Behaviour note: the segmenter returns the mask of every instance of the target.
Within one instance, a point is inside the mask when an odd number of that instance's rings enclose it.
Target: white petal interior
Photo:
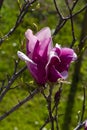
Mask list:
[[[61,47],[57,42],[55,46],[55,47],[60,48],[61,48]]]
[[[62,73],[61,71],[61,74],[65,80],[68,76],[68,72],[67,71],[63,71]]]
[[[73,60],[76,60],[77,58],[77,56],[75,52],[73,55]]]
[[[18,51],[17,54],[20,59],[26,61],[24,62],[29,62],[35,64],[34,62],[23,53],[20,51]]]

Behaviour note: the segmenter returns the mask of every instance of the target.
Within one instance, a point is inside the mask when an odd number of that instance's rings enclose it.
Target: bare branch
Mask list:
[[[0,117],[0,121],[4,119],[8,116],[19,108],[25,103],[28,101],[30,101],[35,95],[39,93],[39,89],[38,88],[34,90],[31,94],[21,101],[16,105],[13,107],[11,108],[13,109],[11,109],[5,113],[1,116]]]
[[[26,70],[27,66],[24,67],[17,72],[13,75],[12,76],[9,81],[7,85],[3,87],[6,88],[1,92],[0,99],[0,103],[7,92],[8,92],[11,86],[14,82],[20,75],[21,74]]]
[[[76,40],[74,32],[74,27],[72,14],[72,10],[69,6],[69,4],[67,0],[66,0],[66,4],[68,8],[70,15],[71,26],[72,38],[73,38],[72,43],[70,46],[72,48]],[[75,7],[75,6],[74,5],[74,7]]]
[[[49,95],[47,99],[48,107],[49,117],[51,125],[51,130],[54,130],[54,122],[52,114],[52,94],[53,86],[49,86]]]
[[[15,62],[14,71],[13,76],[17,71],[17,69],[20,59],[13,61]]]
[[[58,6],[57,5],[56,0],[53,0],[54,2],[55,7],[58,15],[59,15],[60,19],[63,19],[63,17],[60,11],[59,10]]]
[[[82,111],[80,122],[84,121],[83,120],[84,115],[85,111],[85,104],[86,96],[85,87],[83,87],[83,93],[84,91],[83,98],[83,102],[82,109],[81,113]]]
[[[67,21],[68,20],[76,16],[82,12],[87,8],[87,4],[85,4],[85,6],[81,9],[75,13],[74,14],[72,13],[73,14],[66,17],[62,17],[64,18],[60,21],[59,22],[55,29],[54,33],[52,34],[55,35],[60,31],[60,28],[61,30]],[[73,28],[72,27],[72,29],[73,29]],[[72,30],[72,32],[73,32],[73,31]],[[73,36],[74,38],[74,35]]]
[[[0,10],[3,4],[4,0],[0,0]]]
[[[82,12],[87,8],[87,4],[85,4],[83,8],[76,12],[77,13],[72,14],[72,16],[73,18],[74,17]],[[71,16],[69,16],[65,18],[63,19],[70,19],[71,17]]]
[[[0,46],[12,33],[13,35],[13,33],[19,25],[28,11],[28,9],[30,6],[31,5],[38,0],[31,0],[31,2],[28,1],[25,3],[24,4],[17,19],[15,24],[13,28],[11,28],[9,32],[4,36],[0,39]]]
[[[87,36],[86,36],[82,39],[81,43],[83,43],[87,40]]]
[[[71,9],[73,12],[73,10],[77,4],[79,0],[76,0],[73,5]]]
[[[77,125],[77,127],[73,130],[79,130],[85,125],[85,121],[81,123]]]
[[[82,107],[81,116],[80,120],[78,124],[74,130],[78,130],[82,128],[85,124],[85,120],[83,123],[83,119],[85,111],[85,104],[86,96],[85,87],[83,87],[83,102]]]
[[[68,20],[64,20],[63,18],[63,20],[59,22],[55,29],[54,34],[53,32],[53,36],[56,35],[65,24],[67,21]]]

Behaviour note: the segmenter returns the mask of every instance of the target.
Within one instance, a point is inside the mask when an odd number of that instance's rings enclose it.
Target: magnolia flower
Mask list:
[[[68,70],[71,62],[75,60],[76,60],[77,57],[73,49],[65,48],[61,48],[57,43],[53,48],[51,33],[50,29],[47,27],[44,28],[34,35],[32,31],[33,30],[28,29],[25,33],[25,36],[27,40],[26,45],[26,55],[18,50],[18,54],[17,52],[19,58],[25,61],[30,72],[36,81],[40,84],[44,84],[48,81],[52,82],[56,82],[58,78],[61,78],[66,79],[68,75]]]
[[[85,122],[84,130],[87,130],[87,119]]]

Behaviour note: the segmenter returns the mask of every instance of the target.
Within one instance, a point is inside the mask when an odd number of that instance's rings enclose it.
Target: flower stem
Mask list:
[[[49,117],[51,125],[51,130],[54,130],[54,119],[52,115],[52,92],[53,88],[54,87],[50,86],[49,90],[48,103],[48,107]]]

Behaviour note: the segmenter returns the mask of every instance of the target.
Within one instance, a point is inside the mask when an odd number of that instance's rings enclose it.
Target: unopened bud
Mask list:
[[[61,95],[61,91],[62,91],[60,87],[59,89],[55,94],[55,95],[54,99],[56,103],[58,103],[60,99]]]

